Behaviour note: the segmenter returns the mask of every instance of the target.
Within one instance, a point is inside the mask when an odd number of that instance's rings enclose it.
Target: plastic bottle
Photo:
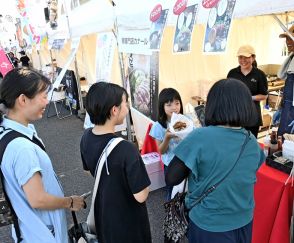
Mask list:
[[[270,143],[270,135],[269,137],[268,133],[264,139],[264,153],[266,157],[269,155]]]

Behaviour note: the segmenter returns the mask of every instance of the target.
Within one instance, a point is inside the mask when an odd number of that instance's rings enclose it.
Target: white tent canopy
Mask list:
[[[161,4],[163,9],[172,9],[176,1],[163,1],[153,0],[145,1],[143,5],[142,2],[134,0],[120,0],[115,4],[117,5],[116,10],[119,26],[128,29],[141,29],[150,28],[150,22],[149,17],[152,10],[157,4]],[[265,15],[274,13],[277,14],[292,11],[294,11],[294,0],[256,0],[252,1],[244,0],[236,0],[236,3],[233,18],[241,18],[253,16]],[[199,10],[196,22],[198,24],[203,24],[207,22],[208,15],[210,11],[202,6],[202,0],[193,2],[194,3],[199,3]],[[169,18],[167,24],[167,25],[174,24],[174,19]],[[188,5],[193,1],[188,0]]]

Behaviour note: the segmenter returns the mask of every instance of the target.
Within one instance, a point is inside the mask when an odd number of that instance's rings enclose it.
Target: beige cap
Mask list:
[[[294,25],[293,25],[289,28],[289,32],[293,35],[291,36],[294,36]],[[280,38],[284,38],[288,36],[289,36],[287,32],[283,33],[279,35]]]
[[[249,45],[243,45],[245,46],[241,46],[238,51],[237,54],[238,57],[241,56],[249,57],[253,55],[255,55],[255,51],[253,47]]]

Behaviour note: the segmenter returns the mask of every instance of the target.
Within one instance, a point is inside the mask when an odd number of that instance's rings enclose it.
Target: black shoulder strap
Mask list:
[[[4,194],[7,202],[8,203],[14,217],[13,218],[14,226],[17,238],[17,242],[20,243],[22,240],[18,219],[16,214],[11,204],[9,197],[8,197],[4,187],[4,177],[1,169],[1,165],[4,153],[7,146],[11,141],[18,137],[22,137],[27,139],[39,146],[39,147],[45,151],[45,147],[44,146],[39,140],[34,137],[33,138],[32,140],[28,137],[23,134],[18,132],[11,129],[6,129],[2,127],[3,130],[0,133],[0,134],[4,132],[5,131],[10,130],[1,138],[0,143],[0,178],[2,183],[3,191]]]

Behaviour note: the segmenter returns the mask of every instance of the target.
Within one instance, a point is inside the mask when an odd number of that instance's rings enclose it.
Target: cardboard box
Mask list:
[[[151,191],[156,190],[165,186],[165,182],[164,173],[161,163],[160,156],[158,153],[154,152],[153,152],[151,153],[150,153],[142,155],[142,158],[144,162],[147,172],[151,182],[150,189]]]
[[[162,170],[161,162],[160,159],[160,155],[156,152],[151,152],[153,153],[149,153],[142,155],[142,158],[144,162],[146,169],[148,173],[149,174]]]

